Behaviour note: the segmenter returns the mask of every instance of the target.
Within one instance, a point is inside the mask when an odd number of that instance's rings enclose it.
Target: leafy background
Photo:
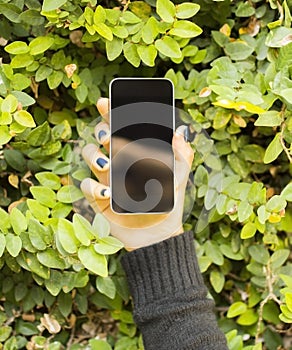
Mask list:
[[[134,350],[143,349],[142,340],[132,318],[132,305],[120,259],[123,252],[121,243],[109,236],[109,225],[99,214],[89,223],[82,210],[87,207],[79,188],[80,180],[91,174],[74,149],[84,146],[83,138],[92,139],[87,126],[98,117],[95,105],[97,98],[108,94],[108,85],[112,78],[119,76],[167,77],[174,82],[178,106],[188,112],[183,118],[200,136],[193,141],[194,149],[204,149],[204,158],[197,152],[193,163],[195,204],[184,228],[196,231],[194,236],[201,269],[216,306],[219,324],[227,336],[229,348],[233,350],[291,349],[292,297],[291,239],[292,215],[292,151],[292,57],[291,0],[279,1],[270,0],[173,2],[166,0],[127,1],[65,0],[0,0],[0,275],[0,349],[63,349]],[[204,137],[204,129],[212,138]],[[213,152],[215,146],[220,162]]]

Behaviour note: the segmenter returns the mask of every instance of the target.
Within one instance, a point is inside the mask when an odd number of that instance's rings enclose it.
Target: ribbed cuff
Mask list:
[[[135,307],[138,307],[176,294],[180,294],[183,291],[191,290],[205,293],[206,289],[199,268],[195,252],[193,237],[193,233],[189,231],[156,244],[141,248],[128,253],[122,257],[122,264],[126,272],[130,290],[133,297]]]

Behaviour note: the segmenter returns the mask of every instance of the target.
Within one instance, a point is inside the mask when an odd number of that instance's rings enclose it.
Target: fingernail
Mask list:
[[[110,196],[110,194],[109,190],[105,188],[106,189],[102,189],[100,193],[103,197],[107,197],[106,198]]]
[[[184,138],[185,142],[189,142],[190,140],[189,135],[190,137],[189,128],[190,127],[186,127],[186,129],[184,131]]]
[[[106,131],[102,130],[100,130],[98,134],[98,137],[99,141],[102,141],[102,138],[107,134]]]
[[[185,137],[185,131],[187,128],[187,126],[185,125],[180,125],[176,130],[176,132],[177,134]]]
[[[96,161],[97,165],[101,167],[102,168],[107,164],[107,160],[103,158],[98,158]]]

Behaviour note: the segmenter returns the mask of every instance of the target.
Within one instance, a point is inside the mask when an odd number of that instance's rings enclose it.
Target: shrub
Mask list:
[[[230,350],[286,349],[291,348],[292,298],[291,238],[292,216],[292,185],[290,181],[292,170],[292,56],[291,1],[202,1],[173,3],[168,0],[125,1],[67,0],[1,0],[0,5],[0,50],[2,58],[0,69],[0,280],[0,349],[97,349],[134,350],[143,348],[141,338],[132,318],[132,307],[123,270],[120,265],[121,244],[109,236],[109,224],[98,214],[90,224],[81,214],[85,205],[78,183],[90,173],[74,149],[84,146],[84,137],[91,140],[89,123],[99,117],[94,105],[98,97],[107,95],[110,80],[117,76],[165,76],[174,81],[177,103],[187,112],[183,119],[197,132],[204,130],[211,136],[208,140],[203,133],[193,141],[193,149],[204,150],[204,157],[197,151],[193,164],[195,204],[184,228],[194,230],[200,266],[215,302],[220,326],[226,334]],[[215,147],[220,158],[220,164],[211,150]]]

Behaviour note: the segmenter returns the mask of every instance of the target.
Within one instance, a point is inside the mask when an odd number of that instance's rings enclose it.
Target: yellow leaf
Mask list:
[[[276,213],[271,213],[271,215],[270,215],[268,220],[269,220],[270,223],[277,223],[281,221],[281,215],[280,215]]]
[[[9,183],[15,188],[18,188],[19,183],[19,179],[17,175],[13,174],[10,174],[8,178]]]
[[[240,116],[238,115],[234,115],[233,118],[234,123],[241,127],[245,128],[247,124],[245,120]]]
[[[212,91],[209,87],[205,87],[202,89],[201,90],[199,94],[199,97],[208,97],[212,92]]]
[[[227,23],[225,24],[220,28],[220,32],[227,36],[228,37],[230,37],[231,33],[231,29],[229,25]]]
[[[266,111],[265,110],[258,106],[252,104],[248,102],[243,101],[239,101],[235,102],[230,100],[224,99],[220,100],[216,101],[218,102],[213,102],[213,105],[229,109],[234,109],[238,111],[245,110],[249,112],[249,113],[258,114],[263,113]]]

